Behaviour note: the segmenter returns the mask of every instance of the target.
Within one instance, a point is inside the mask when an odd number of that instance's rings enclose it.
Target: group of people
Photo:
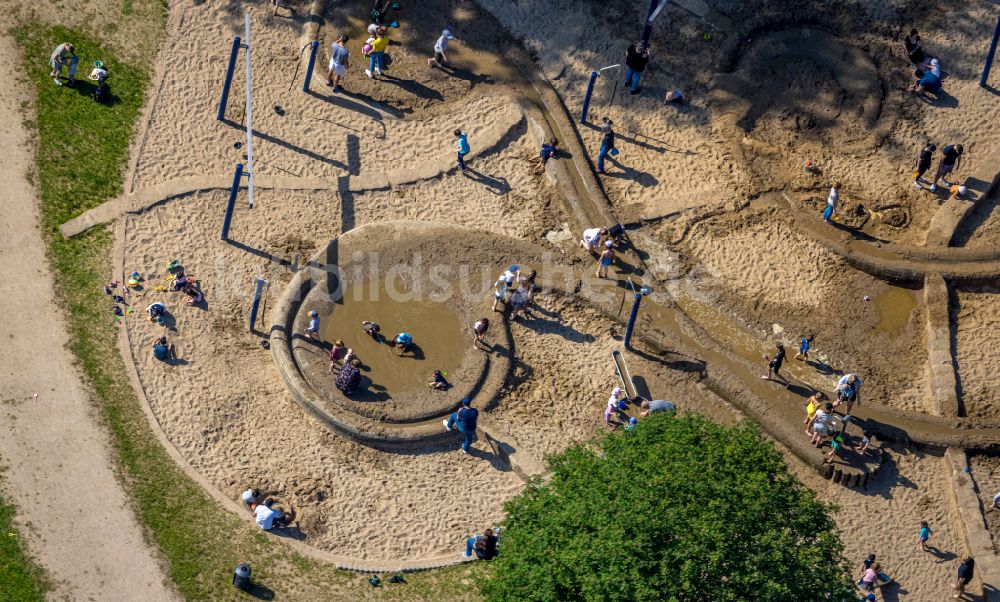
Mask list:
[[[503,304],[505,311],[509,311],[511,320],[518,320],[522,315],[531,316],[531,306],[539,289],[536,283],[537,274],[536,270],[523,270],[516,264],[508,267],[494,284],[494,300],[492,308],[495,313],[501,311],[498,305]]]
[[[630,404],[638,404],[640,409],[639,417],[645,417],[652,413],[673,411],[677,408],[674,403],[664,400],[650,400],[641,396],[629,397],[621,387],[614,387],[608,400],[604,414],[604,422],[606,427],[613,431],[623,424],[626,430],[631,430],[638,422],[638,417],[634,416],[629,417],[627,414]]]
[[[938,94],[942,88],[940,64],[938,59],[929,55],[924,49],[921,39],[916,29],[912,29],[909,34],[904,40],[904,48],[911,63],[916,67],[914,74],[916,81],[907,88],[908,91],[919,94]]]
[[[612,234],[608,228],[598,227],[583,230],[580,246],[597,258],[597,269],[595,276],[602,279],[607,278],[609,267],[616,263],[617,258],[615,250],[618,237],[620,233],[620,227],[616,227],[617,234]]]
[[[250,512],[255,515],[255,521],[260,528],[265,531],[270,531],[275,528],[282,528],[290,526],[296,517],[294,510],[285,511],[277,505],[273,498],[267,497],[261,502],[261,491],[251,488],[244,491],[241,495],[241,499]]]

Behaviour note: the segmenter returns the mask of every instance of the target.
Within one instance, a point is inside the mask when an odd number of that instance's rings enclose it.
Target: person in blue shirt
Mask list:
[[[466,397],[461,400],[461,407],[455,412],[451,414],[449,418],[443,421],[446,430],[451,431],[457,427],[458,431],[463,434],[464,438],[462,446],[463,453],[468,454],[470,449],[471,444],[475,437],[478,415],[478,411],[471,407],[471,399]]]
[[[457,160],[459,169],[463,170],[466,168],[464,158],[470,151],[470,146],[467,139],[468,134],[460,129],[457,129],[453,132],[457,139]]]
[[[612,121],[606,117],[602,120],[602,139],[597,162],[597,173],[602,174],[606,173],[604,168],[606,156],[615,149],[615,134],[612,128]]]
[[[800,360],[808,363],[809,359],[809,351],[815,335],[809,334],[801,337],[799,350],[794,359]]]
[[[401,355],[407,351],[408,351],[413,342],[412,336],[405,332],[401,332],[394,338],[393,343],[399,355]]]
[[[153,355],[157,360],[166,362],[174,358],[174,352],[172,346],[168,344],[167,338],[164,335],[154,342],[152,349]]]
[[[942,86],[940,77],[931,70],[925,71],[921,69],[916,69],[915,76],[919,79],[916,83],[910,86],[908,90],[914,93],[925,93],[936,94],[941,91]]]

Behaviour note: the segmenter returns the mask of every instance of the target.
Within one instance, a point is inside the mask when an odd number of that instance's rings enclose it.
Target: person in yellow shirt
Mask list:
[[[372,78],[377,75],[381,75],[381,70],[385,68],[384,59],[384,54],[390,39],[388,32],[384,27],[378,27],[375,34],[375,38],[370,55],[370,66],[365,72],[368,77]]]

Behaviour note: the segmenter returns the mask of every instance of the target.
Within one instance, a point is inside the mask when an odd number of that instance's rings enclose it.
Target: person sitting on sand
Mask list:
[[[188,297],[187,302],[186,300],[187,305],[196,305],[200,303],[204,300],[204,296],[199,287],[194,283],[195,282],[190,282],[184,287],[183,291]]]
[[[343,365],[351,361],[355,356],[353,349],[347,348],[343,342],[344,341],[338,339],[334,342],[328,355],[329,363],[329,372],[332,373],[335,368]]]
[[[435,370],[433,374],[433,380],[427,385],[431,388],[439,390],[444,390],[449,389],[451,385],[446,379],[443,373],[439,370]]]
[[[559,141],[555,138],[553,138],[548,141],[542,143],[540,153],[534,171],[536,175],[542,173],[548,160],[557,154],[558,150],[557,146]]]
[[[384,341],[384,337],[380,333],[380,326],[376,323],[369,321],[362,321],[362,330],[371,337],[375,341],[381,345]]]
[[[162,336],[153,343],[152,350],[153,356],[158,360],[166,362],[175,359],[174,349],[173,346],[168,343],[166,336]]]
[[[914,74],[917,79],[915,83],[908,86],[907,91],[918,94],[938,94],[942,88],[941,80],[939,76],[928,70],[917,69]]]
[[[581,242],[581,247],[591,253],[596,253],[600,252],[600,246],[602,239],[602,237],[608,234],[607,228],[592,228],[584,231]]]
[[[642,409],[640,416],[645,417],[650,414],[659,412],[674,411],[676,408],[675,404],[664,400],[644,400],[639,404]]]
[[[476,557],[481,560],[491,560],[497,556],[498,537],[494,533],[493,529],[486,529],[483,535],[475,534],[466,541],[466,550],[463,556],[468,559],[475,553]]]
[[[254,505],[258,504],[261,494],[260,490],[252,488],[250,488],[241,493],[241,499],[247,507],[250,512],[253,512]]]
[[[409,333],[401,332],[393,339],[393,345],[397,352],[400,356],[410,350],[410,349],[413,344],[413,338]]]
[[[261,504],[252,503],[251,508],[255,515],[255,521],[262,530],[269,531],[276,527],[280,528],[285,527],[291,524],[295,517],[295,513],[293,509],[286,513],[279,508],[274,508],[274,499],[268,498]]]
[[[344,394],[349,395],[356,391],[360,383],[361,376],[360,371],[360,364],[359,360],[355,358],[346,363],[340,370],[335,380],[335,386]]]
[[[870,592],[874,590],[877,584],[878,576],[880,565],[878,562],[873,562],[869,567],[865,569],[857,585],[867,592]]]
[[[161,302],[154,302],[147,307],[146,310],[148,314],[148,318],[150,322],[156,322],[166,315],[166,306]]]

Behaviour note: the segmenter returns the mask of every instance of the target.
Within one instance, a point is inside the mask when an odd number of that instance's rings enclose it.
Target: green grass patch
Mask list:
[[[169,576],[186,600],[249,599],[231,587],[231,573],[238,562],[251,561],[255,579],[285,599],[479,600],[474,581],[481,568],[466,566],[408,575],[406,584],[372,589],[364,577],[303,558],[259,531],[253,523],[226,511],[180,469],[157,440],[130,385],[116,343],[118,333],[109,302],[100,290],[112,273],[110,262],[112,237],[108,229],[99,228],[66,241],[57,230],[61,223],[120,194],[132,133],[149,79],[144,67],[121,62],[97,40],[81,31],[29,22],[13,30],[25,56],[26,71],[35,89],[35,125],[37,134],[37,176],[41,197],[42,221],[60,299],[68,315],[71,332],[71,347],[89,381],[117,454],[119,472],[135,502],[137,512],[169,564]],[[72,40],[81,59],[78,88],[57,87],[48,76],[47,61],[56,44]],[[105,106],[92,101],[85,78],[92,62],[100,57],[108,67],[114,102]]]
[[[5,504],[0,499],[0,601],[21,602],[44,601],[44,593],[47,588],[44,573],[26,556],[18,533],[13,526],[14,508]]]

